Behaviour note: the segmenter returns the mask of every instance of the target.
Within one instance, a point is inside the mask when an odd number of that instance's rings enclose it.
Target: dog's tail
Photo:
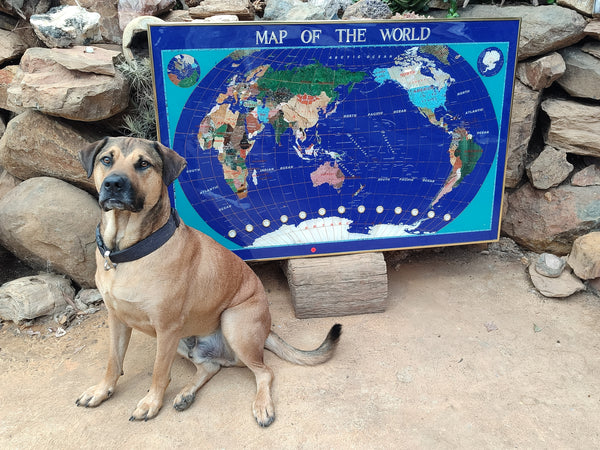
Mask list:
[[[308,351],[300,350],[287,343],[275,333],[271,331],[265,343],[265,348],[281,358],[289,362],[300,365],[316,365],[327,361],[332,357],[338,342],[342,329],[342,325],[336,323],[330,330],[327,336],[323,342],[317,349]]]

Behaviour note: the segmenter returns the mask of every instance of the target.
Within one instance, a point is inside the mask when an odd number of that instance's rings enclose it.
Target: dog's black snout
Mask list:
[[[108,176],[103,182],[103,189],[113,193],[120,192],[128,188],[130,184],[128,178],[122,175],[117,174],[113,174]]]

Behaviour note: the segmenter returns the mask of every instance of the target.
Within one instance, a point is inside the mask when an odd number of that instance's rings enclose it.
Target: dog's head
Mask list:
[[[153,206],[163,194],[164,188],[172,183],[186,166],[186,161],[174,151],[157,142],[137,138],[117,137],[108,137],[89,145],[79,152],[80,160],[89,177],[93,177],[96,188],[99,194],[99,202],[102,209],[106,211],[114,209],[138,212],[148,206]]]

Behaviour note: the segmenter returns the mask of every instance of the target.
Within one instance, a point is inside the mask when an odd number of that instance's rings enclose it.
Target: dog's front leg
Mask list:
[[[177,352],[177,348],[180,338],[176,333],[170,332],[157,332],[157,352],[153,370],[152,385],[146,396],[140,400],[136,409],[130,417],[130,421],[151,419],[157,415],[162,406],[164,393],[170,381],[170,374],[173,361]]]
[[[131,337],[132,329],[120,321],[109,309],[108,316],[110,338],[108,363],[104,378],[100,383],[87,389],[76,401],[77,406],[92,407],[97,406],[105,400],[112,396],[118,379],[123,374],[123,363],[125,354]]]

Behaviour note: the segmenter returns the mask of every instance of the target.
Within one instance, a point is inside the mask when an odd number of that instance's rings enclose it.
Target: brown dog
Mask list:
[[[252,407],[255,418],[261,426],[268,426],[274,419],[274,409],[270,391],[273,373],[263,362],[264,348],[293,363],[311,365],[327,361],[332,355],[341,332],[341,326],[336,324],[318,349],[311,351],[302,351],[290,346],[270,330],[271,322],[266,296],[261,282],[251,269],[238,257],[202,233],[184,225],[171,208],[167,186],[174,181],[186,165],[185,160],[172,150],[156,142],[131,138],[106,138],[80,151],[81,162],[98,190],[102,216],[97,235],[98,244],[96,282],[107,306],[110,335],[110,348],[107,369],[101,382],[85,391],[76,402],[77,406],[95,407],[111,396],[122,370],[124,357],[133,328],[158,338],[151,388],[135,409],[130,420],[147,420],[157,415],[163,403],[163,396],[170,379],[171,367],[177,352],[191,360],[198,368],[192,380],[174,399],[174,408],[184,411],[193,401],[197,390],[224,366],[245,365],[253,371],[257,385],[257,393]]]

